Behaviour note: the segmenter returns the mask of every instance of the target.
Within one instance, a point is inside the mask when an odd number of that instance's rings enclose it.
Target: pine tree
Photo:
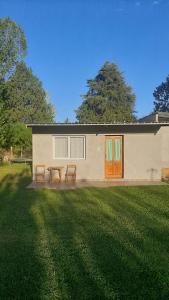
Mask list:
[[[83,96],[83,101],[80,107],[76,111],[76,117],[79,122],[83,123],[98,122],[96,123],[105,122],[120,122],[127,121],[125,122],[133,121],[135,118],[134,114],[135,96],[130,86],[127,85],[124,79],[122,74],[116,65],[112,63],[106,62],[101,69],[96,77],[92,80],[87,81],[88,90],[87,94]]]
[[[9,123],[13,122],[30,123],[35,122],[33,123],[40,122],[52,122],[54,118],[54,109],[52,105],[47,101],[48,97],[44,89],[43,88],[42,84],[37,77],[33,74],[31,69],[26,66],[24,62],[20,62],[16,67],[16,72],[6,83],[8,95],[7,101],[5,103],[5,108],[8,114]]]
[[[154,107],[154,111],[169,112],[169,76],[167,76],[166,81],[161,83],[155,90],[153,94],[154,98],[155,96]]]

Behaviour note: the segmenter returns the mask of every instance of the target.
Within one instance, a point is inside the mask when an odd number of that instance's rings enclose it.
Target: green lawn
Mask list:
[[[73,191],[35,190],[29,190],[25,188],[30,181],[29,169],[15,165],[8,167],[0,167],[0,299],[36,299],[71,299],[75,300],[88,299],[124,299],[169,300],[169,185],[161,186],[131,187],[116,187],[104,189],[98,188],[86,188]]]

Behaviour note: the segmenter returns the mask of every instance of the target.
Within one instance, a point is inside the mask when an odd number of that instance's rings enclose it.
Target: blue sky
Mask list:
[[[87,91],[86,80],[94,77],[106,60],[118,64],[120,70],[124,72],[125,79],[133,88],[136,95],[136,107],[137,115],[140,116],[147,114],[153,110],[153,91],[166,77],[169,73],[169,0],[65,0],[0,0],[0,17],[4,17],[9,16],[19,24],[23,29],[27,38],[28,48],[28,53],[26,59],[27,64],[32,67],[34,73],[39,77],[50,96],[56,108],[56,121],[64,121],[67,116],[72,121],[76,120],[74,111],[82,102],[81,96]]]

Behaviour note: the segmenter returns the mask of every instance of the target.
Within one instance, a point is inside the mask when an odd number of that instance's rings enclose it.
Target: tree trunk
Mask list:
[[[11,145],[10,150],[10,159],[13,159],[13,147]]]

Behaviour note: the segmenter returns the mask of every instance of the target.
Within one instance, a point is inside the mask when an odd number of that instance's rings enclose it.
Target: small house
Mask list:
[[[169,169],[169,114],[167,120],[167,114],[163,115],[155,113],[137,122],[129,123],[105,123],[101,124],[95,123],[91,124],[69,123],[35,124],[26,125],[32,128],[33,160],[33,177],[34,179],[35,166],[39,164],[44,164],[47,168],[51,166],[62,166],[65,171],[68,164],[75,164],[77,167],[77,180],[107,181],[112,180],[145,180],[150,181],[155,180],[160,181],[164,169]]]

